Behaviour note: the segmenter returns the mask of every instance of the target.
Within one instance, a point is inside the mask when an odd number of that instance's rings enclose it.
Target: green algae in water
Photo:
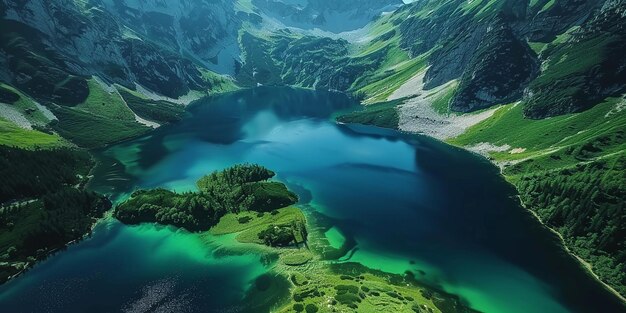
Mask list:
[[[324,234],[327,239],[330,246],[335,249],[340,249],[344,244],[346,240],[346,239],[341,232],[337,227],[332,227],[327,231]]]
[[[96,305],[99,312],[118,311],[122,308],[132,309],[133,304],[163,296],[163,305],[170,305],[209,310],[216,307],[252,307],[256,304],[241,303],[241,299],[254,288],[254,280],[268,272],[259,255],[253,253],[219,254],[213,253],[222,246],[222,238],[206,238],[205,234],[195,234],[169,227],[151,225],[125,226],[111,219],[98,226],[93,237],[69,248],[61,254],[35,267],[24,277],[11,282],[0,289],[0,303],[6,308],[21,308],[14,311],[38,311],[42,307],[54,307],[62,304],[63,311],[68,312],[90,311]],[[43,296],[35,302],[26,300],[34,293]],[[107,294],[109,297],[95,297],[99,294]],[[255,312],[256,310],[240,309],[244,311]],[[207,298],[213,299],[207,304]],[[274,290],[271,294],[279,294]]]

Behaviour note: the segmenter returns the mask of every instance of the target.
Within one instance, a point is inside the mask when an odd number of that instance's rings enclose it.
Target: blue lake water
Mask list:
[[[410,271],[421,281],[459,296],[474,309],[487,312],[624,312],[623,304],[589,276],[558,244],[558,240],[519,205],[515,191],[486,160],[429,138],[364,126],[336,124],[329,118],[337,111],[353,108],[357,104],[340,94],[285,88],[264,87],[201,100],[189,107],[189,116],[179,123],[159,129],[145,137],[116,145],[97,153],[100,162],[90,187],[120,199],[136,188],[164,187],[180,191],[193,190],[197,179],[207,173],[240,163],[259,163],[277,172],[277,178],[300,195],[302,206],[326,216],[334,223],[327,233],[331,245],[340,246],[347,241],[357,243],[338,261],[360,263],[371,268],[401,274]],[[277,278],[271,294],[254,296],[255,280],[269,272],[273,263],[253,253],[218,254],[229,239],[191,234],[171,228],[147,225],[127,227],[109,218],[98,226],[93,236],[46,260],[24,275],[0,287],[0,306],[12,312],[182,312],[267,311],[271,304],[285,297],[285,286]]]

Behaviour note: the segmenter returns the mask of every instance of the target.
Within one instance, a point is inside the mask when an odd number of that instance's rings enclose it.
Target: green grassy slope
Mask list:
[[[542,221],[562,235],[567,246],[576,254],[591,264],[592,270],[605,282],[626,296],[626,257],[624,253],[626,225],[626,218],[623,214],[626,195],[626,180],[623,173],[626,168],[626,111],[626,100],[622,98],[610,98],[586,111],[539,120],[524,119],[521,104],[504,105],[493,116],[471,128],[461,136],[451,139],[450,143],[462,146],[470,146],[484,142],[500,146],[511,146],[507,151],[490,153],[491,159],[503,165],[503,175],[516,186],[525,205],[539,216]]]
[[[69,145],[70,144],[58,135],[49,131],[47,125],[51,120],[33,100],[20,91],[13,87],[0,82],[0,104],[5,107],[0,109],[13,110],[23,117],[32,127],[33,129],[18,126],[17,124],[4,118],[0,117],[0,145],[28,149],[34,149],[39,148],[44,149],[60,147]]]
[[[357,93],[362,93],[366,95],[365,99],[367,103],[386,101],[389,96],[406,82],[427,66],[427,59],[425,55],[420,57],[405,61],[387,69],[382,69],[374,73],[373,75],[357,83],[367,83],[362,86],[357,85],[355,89]]]
[[[209,87],[208,94],[218,94],[230,92],[240,89],[236,82],[230,77],[224,76],[203,68],[197,68],[201,74],[202,78]],[[200,92],[199,90],[195,92]]]
[[[446,88],[444,88],[441,92],[436,95],[437,96],[432,102],[432,108],[438,113],[442,115],[448,115],[451,111],[450,106],[450,102],[454,95],[458,84],[456,81],[452,81]]]
[[[147,133],[151,128],[140,124],[134,121],[124,120],[117,120],[94,115],[87,112],[64,107],[59,107],[53,110],[60,120],[58,123],[53,123],[53,128],[63,137],[81,146],[88,148],[100,147],[104,145],[138,136]]]
[[[162,100],[156,101],[147,98],[137,93],[132,92],[132,91],[120,88],[119,92],[125,101],[129,108],[133,110],[137,115],[145,119],[162,123],[169,123],[177,121],[181,119],[185,112],[184,106],[166,101]]]
[[[89,92],[87,99],[81,103],[71,108],[74,110],[78,110],[102,117],[103,118],[114,119],[122,121],[133,121],[135,120],[133,111],[127,106],[123,98],[115,91],[109,92],[94,79],[88,80]]]
[[[51,148],[70,145],[65,139],[69,140],[76,144],[89,148],[99,147],[114,142],[131,138],[146,133],[150,128],[135,121],[135,114],[126,104],[123,98],[115,91],[111,92],[107,91],[94,79],[88,79],[87,84],[89,92],[85,100],[72,106],[49,104],[52,112],[58,120],[52,120],[23,92],[7,85],[0,85],[3,90],[15,95],[8,105],[24,116],[33,126],[33,130],[22,128],[9,121],[0,118],[0,144],[4,145],[30,149],[37,148]],[[171,114],[181,113],[177,111]]]
[[[220,235],[233,233],[237,233],[237,241],[244,243],[250,243],[265,244],[258,235],[270,225],[289,225],[296,221],[301,223],[305,221],[305,217],[301,210],[295,207],[288,207],[275,210],[273,213],[259,213],[252,211],[246,211],[236,214],[230,213],[220,218],[219,222],[210,229],[210,233],[216,235]],[[307,240],[298,235],[297,242],[303,242]]]
[[[337,117],[337,121],[343,123],[350,123],[365,124],[394,129],[397,129],[399,121],[399,117],[397,109],[398,105],[402,104],[405,99],[400,99],[384,102],[375,103],[365,106],[359,110],[341,115]]]
[[[89,95],[85,101],[73,107],[63,106],[55,106],[52,110],[60,121],[52,123],[52,127],[62,136],[83,147],[92,148],[135,137],[145,133],[151,128],[136,122],[133,111],[127,106],[123,98],[116,92],[108,92],[94,79],[90,79],[88,83],[89,87]]]
[[[604,102],[589,110],[579,113],[574,113],[541,120],[532,120],[523,117],[523,104],[511,104],[503,106],[490,118],[470,128],[462,135],[448,141],[454,144],[465,146],[476,144],[482,142],[488,142],[499,146],[507,144],[514,148],[523,148],[524,152],[512,154],[508,152],[493,153],[492,156],[497,160],[518,160],[530,157],[535,157],[556,150],[579,144],[602,135],[610,134],[624,128],[626,124],[626,114],[622,110],[625,100],[621,98],[609,98]],[[621,150],[626,147],[622,145],[614,147]]]
[[[39,148],[44,149],[60,147],[69,145],[69,143],[59,136],[55,134],[50,134],[35,130],[29,130],[21,128],[10,122],[0,118],[0,145],[2,145],[26,149],[34,149]]]
[[[355,55],[360,56],[372,56],[381,59],[379,66],[356,80],[350,89],[364,98],[365,103],[384,102],[398,88],[428,65],[428,59],[430,55],[430,51],[416,57],[410,57],[408,52],[400,47],[400,42],[403,35],[396,26],[407,16],[407,12],[400,12],[395,14],[384,16],[375,21],[370,25],[369,36],[373,39],[362,45],[358,46]]]
[[[1,83],[0,84],[0,93],[5,92],[12,95],[6,99],[2,99],[2,96],[0,96],[0,103],[4,103],[8,104],[15,109],[25,117],[30,123],[34,125],[43,126],[50,122],[50,120],[39,108],[32,99],[17,89],[11,86]],[[14,99],[7,99],[12,98]]]

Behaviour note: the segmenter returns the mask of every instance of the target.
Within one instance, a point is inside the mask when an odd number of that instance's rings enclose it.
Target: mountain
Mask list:
[[[168,50],[176,54],[183,55],[197,62],[202,66],[224,73],[231,73],[234,68],[234,61],[239,55],[237,40],[237,31],[244,21],[254,20],[255,16],[246,14],[236,10],[231,1],[144,1],[130,0],[120,1],[106,0],[96,2],[103,10],[112,14],[114,19],[120,23],[122,27],[132,31],[139,38],[145,41],[153,42],[163,49]]]
[[[3,43],[7,44],[3,49],[9,72],[2,75],[18,86],[37,85],[38,75],[55,75],[60,72],[75,76],[88,76],[96,74],[106,80],[134,89],[134,82],[171,98],[177,98],[193,90],[210,89],[211,85],[203,75],[203,70],[192,57],[207,63],[218,54],[220,43],[229,39],[227,29],[236,29],[239,22],[232,7],[228,10],[218,3],[190,5],[188,1],[179,1],[174,9],[174,2],[154,1],[98,1],[87,3],[72,1],[26,1],[19,4],[6,0],[3,4],[5,29],[12,30]],[[24,87],[43,100],[55,100],[52,86],[42,86],[40,90]],[[83,98],[79,97],[67,104],[74,104],[83,99],[87,87],[84,81],[71,87],[81,89]],[[42,69],[43,73],[24,73],[24,68],[15,68],[20,65]],[[220,19],[204,19],[203,11],[219,14]],[[30,57],[29,52],[43,55],[46,60]],[[27,74],[31,79],[17,80],[19,74]],[[38,62],[48,62],[44,69]],[[176,12],[174,16],[161,12]],[[185,27],[186,23],[198,28]],[[198,20],[210,22],[202,24]]]
[[[607,1],[597,13],[581,24],[573,26],[567,34],[568,38],[562,42],[558,39],[552,44],[547,46],[540,51],[540,57],[543,61],[543,68],[540,76],[529,85],[526,98],[528,103],[524,113],[529,117],[538,118],[582,111],[589,108],[609,96],[619,96],[626,92],[626,60],[623,55],[626,48],[626,25],[624,21],[625,6],[623,1]]]
[[[221,44],[228,41],[227,29],[235,29],[241,21],[232,7],[214,2],[202,3],[179,1],[174,9],[174,2],[154,1],[143,2],[103,1],[60,1],[1,1],[0,11],[4,17],[1,21],[3,30],[0,48],[0,79],[6,84],[23,92],[23,100],[50,112],[52,122],[44,126],[83,146],[94,147],[136,136],[165,121],[151,119],[150,115],[132,111],[118,90],[135,91],[146,104],[171,106],[177,102],[188,102],[202,94],[232,89],[234,85],[231,79],[212,72],[207,68],[219,53]],[[218,14],[221,9],[220,19],[209,20],[208,24],[196,23],[203,11]],[[29,112],[15,112],[14,107],[7,107],[4,111],[12,111],[11,116],[29,115]],[[83,132],[87,125],[95,125],[93,132]],[[192,23],[200,28],[194,29],[180,26]],[[173,16],[162,12],[174,12]],[[219,42],[215,37],[224,38]]]
[[[626,221],[623,213],[626,196],[625,166],[626,92],[626,0],[418,0],[406,5],[399,0],[84,0],[0,0],[0,115],[1,143],[22,148],[72,146],[95,148],[140,135],[158,126],[181,119],[185,104],[201,96],[263,85],[284,85],[349,93],[363,101],[364,109],[339,117],[339,121],[363,123],[423,133],[485,155],[502,168],[503,175],[516,186],[525,205],[547,225],[562,235],[566,246],[590,264],[594,273],[624,296],[626,292]]]
[[[327,1],[288,1],[277,3],[222,0],[218,1],[102,0],[83,1],[61,0],[44,1],[40,0],[16,1],[1,0],[0,12],[3,31],[0,47],[0,82],[7,85],[3,90],[15,90],[10,97],[17,97],[18,92],[25,109],[48,113],[49,119],[37,127],[56,132],[82,146],[95,147],[136,136],[171,120],[170,116],[155,119],[154,109],[144,109],[146,105],[156,105],[162,108],[174,108],[176,103],[187,103],[203,95],[237,89],[236,85],[253,86],[274,82],[269,78],[263,78],[266,69],[247,58],[249,33],[264,34],[282,33],[278,28],[309,23],[322,32],[350,30],[362,27],[385,11],[395,9],[403,3],[394,0],[369,2],[351,1],[339,4]],[[295,45],[284,51],[269,48],[254,54],[254,59],[268,53],[277,58],[282,53],[292,57],[289,66],[314,56],[296,46],[307,39],[327,46],[327,38],[317,37],[301,29],[291,35],[281,37],[281,44],[294,40]],[[334,74],[318,88],[346,90],[353,79],[365,70],[357,68],[345,79]],[[15,110],[16,106],[4,107],[2,117],[29,129],[33,127],[26,111]],[[311,71],[297,77],[280,78],[276,83],[314,87],[310,79],[315,72]],[[288,20],[278,22],[275,17],[283,6],[292,12]],[[94,133],[81,131],[86,125],[98,124]],[[336,70],[344,65],[333,60],[329,66]],[[338,46],[350,47],[347,41],[337,41]],[[145,105],[132,109],[130,102],[137,104],[142,101]],[[89,105],[101,100],[103,108]],[[332,79],[342,81],[336,87]]]
[[[348,0],[342,1],[322,0],[253,0],[251,2],[265,18],[284,27],[292,27],[302,29],[318,29],[332,33],[339,33],[354,30],[365,26],[380,15],[383,12],[390,12],[400,7],[404,3],[400,0]]]

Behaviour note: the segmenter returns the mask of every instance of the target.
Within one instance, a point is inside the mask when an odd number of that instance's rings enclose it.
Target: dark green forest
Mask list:
[[[618,155],[581,163],[574,166],[553,170],[538,171],[523,175],[517,185],[524,203],[538,214],[543,221],[563,235],[567,244],[578,255],[592,264],[594,272],[617,289],[621,294],[626,294],[626,218],[626,210],[624,200],[626,197],[626,156],[619,154]]]
[[[235,165],[222,171],[217,171],[203,177],[197,182],[199,192],[177,193],[163,189],[143,190],[135,191],[127,201],[116,207],[114,216],[125,224],[135,224],[148,222],[181,227],[191,231],[200,231],[207,230],[218,222],[221,217],[228,213],[235,213],[246,211],[268,212],[280,208],[288,206],[297,202],[297,196],[288,190],[284,184],[266,181],[273,177],[275,173],[259,165]]]
[[[84,184],[92,164],[89,155],[83,151],[67,149],[30,151],[0,146],[0,176],[3,182],[0,186],[0,262],[0,284],[11,276],[27,268],[37,260],[45,257],[51,252],[64,247],[66,243],[79,239],[90,230],[95,221],[110,207],[110,202],[103,196],[84,190]]]
[[[90,157],[87,152],[67,149],[30,151],[0,146],[0,177],[2,177],[2,184],[0,184],[0,203],[30,197],[39,196],[56,191],[63,186],[75,185],[81,182],[81,176],[86,176],[92,164]]]

